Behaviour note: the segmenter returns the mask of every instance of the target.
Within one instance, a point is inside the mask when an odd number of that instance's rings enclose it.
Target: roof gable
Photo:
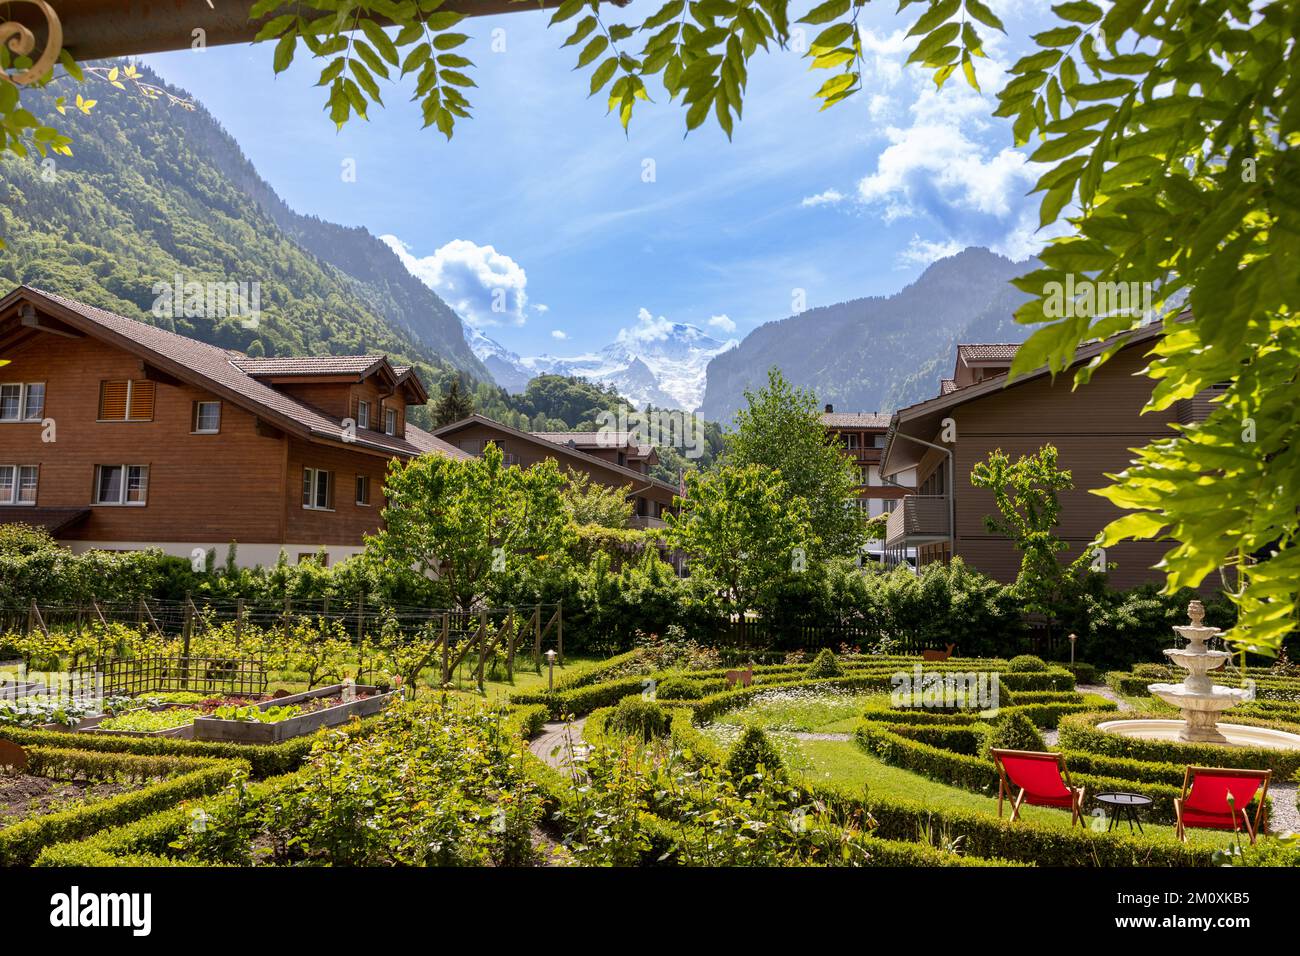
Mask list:
[[[432,450],[459,457],[465,454],[433,440],[433,436],[416,429],[418,442],[411,440],[409,427],[407,440],[370,431],[345,442],[342,421],[300,401],[244,371],[241,365],[259,361],[236,351],[215,346],[49,292],[20,285],[0,300],[0,315],[25,302],[80,331],[123,349],[176,378],[226,399],[282,430],[315,440],[345,444],[358,450],[410,457]]]

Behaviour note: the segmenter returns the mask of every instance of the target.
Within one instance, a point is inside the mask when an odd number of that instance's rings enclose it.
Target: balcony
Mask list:
[[[888,518],[886,528],[886,547],[915,544],[929,540],[947,539],[950,535],[949,514],[949,501],[947,495],[904,495]]]
[[[640,515],[632,515],[630,522],[630,527],[637,529],[665,528],[666,524],[662,518]]]

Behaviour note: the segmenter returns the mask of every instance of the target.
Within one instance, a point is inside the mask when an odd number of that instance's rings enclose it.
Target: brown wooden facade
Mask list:
[[[1053,378],[1043,372],[1005,383],[1014,347],[987,346],[978,370],[964,369],[962,360],[937,397],[894,413],[882,464],[886,474],[916,468],[917,495],[906,497],[891,517],[886,547],[895,559],[903,548],[915,548],[919,564],[949,560],[954,553],[979,570],[1007,583],[1016,579],[1022,555],[1009,540],[986,531],[983,517],[997,513],[992,492],[971,485],[972,468],[997,448],[1013,458],[1034,453],[1049,443],[1059,450],[1059,466],[1072,472],[1074,489],[1058,493],[1061,507],[1058,534],[1069,547],[1063,558],[1076,557],[1121,510],[1090,491],[1110,484],[1105,475],[1120,472],[1132,462],[1132,449],[1174,434],[1170,424],[1205,412],[1205,397],[1162,413],[1141,413],[1153,390],[1151,380],[1140,373],[1157,327],[1148,327],[1098,369],[1088,384],[1075,389],[1071,371]],[[1154,567],[1169,543],[1125,542],[1106,550],[1105,560],[1117,566],[1109,573],[1112,586],[1124,588],[1163,580]],[[1080,351],[1080,361],[1090,357],[1096,347]],[[1006,351],[1002,359],[989,357],[995,348]]]
[[[607,487],[619,489],[631,486],[628,495],[634,506],[634,524],[644,527],[662,526],[664,514],[673,511],[676,488],[648,476],[647,471],[653,450],[632,442],[615,442],[602,449],[578,439],[564,440],[564,433],[542,437],[541,433],[524,432],[479,415],[436,429],[434,435],[469,454],[480,455],[488,443],[493,443],[502,450],[507,462],[527,466],[549,459],[556,460],[562,470],[571,468],[586,474],[594,481]],[[625,464],[618,464],[621,456]]]
[[[155,547],[189,558],[197,548],[216,549],[219,561],[233,541],[241,565],[274,562],[282,549],[291,560],[323,549],[331,562],[360,551],[364,536],[380,528],[384,479],[390,459],[406,459],[428,451],[460,457],[461,453],[406,423],[406,404],[428,399],[421,384],[383,360],[328,367],[324,374],[273,377],[260,374],[259,361],[22,287],[0,300],[0,355],[10,363],[0,368],[0,396],[5,385],[43,385],[43,403],[15,421],[0,416],[0,483],[6,466],[37,466],[38,478],[32,501],[0,500],[0,523],[59,516],[57,536],[75,550]],[[140,420],[123,420],[117,404],[100,399],[128,381],[137,395],[152,392],[152,409],[137,402]],[[399,410],[394,434],[385,434],[382,413],[369,429],[354,427],[358,400]],[[326,474],[324,500],[306,500],[303,479],[309,468]],[[143,477],[127,495],[103,471],[120,465]]]

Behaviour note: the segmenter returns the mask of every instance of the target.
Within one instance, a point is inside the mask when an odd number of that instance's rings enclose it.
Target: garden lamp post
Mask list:
[[[544,656],[546,657],[548,666],[548,691],[553,691],[553,669],[557,654],[555,650],[551,649],[546,651]]]
[[[1077,639],[1077,635],[1074,633],[1069,633],[1068,638],[1070,643],[1071,653],[1070,662],[1072,667],[1075,663],[1075,648]]]

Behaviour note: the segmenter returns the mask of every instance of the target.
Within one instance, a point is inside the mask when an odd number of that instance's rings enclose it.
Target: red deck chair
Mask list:
[[[1258,833],[1266,832],[1265,806],[1271,774],[1270,770],[1211,768],[1187,766],[1182,795],[1174,801],[1176,816],[1176,836],[1185,841],[1186,827],[1221,829],[1237,831],[1243,824],[1249,836],[1250,843],[1254,844]],[[1246,810],[1258,792],[1259,797],[1253,820]]]
[[[1000,782],[998,801],[998,813],[1001,818],[1003,797],[1011,799],[1012,821],[1018,820],[1020,805],[1025,804],[1069,808],[1072,813],[1071,825],[1077,822],[1084,827],[1083,814],[1084,787],[1073,787],[1062,755],[1054,753],[993,749],[992,753],[999,770]],[[1019,793],[1013,796],[1013,787],[1019,787]]]

